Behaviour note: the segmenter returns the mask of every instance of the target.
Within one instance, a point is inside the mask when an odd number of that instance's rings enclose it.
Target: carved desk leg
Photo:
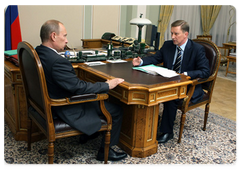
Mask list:
[[[119,146],[127,152],[130,156],[135,157],[146,157],[153,154],[157,152],[158,144],[157,140],[156,139],[157,131],[158,117],[159,109],[159,105],[152,106],[146,107],[148,106],[138,105],[127,105],[122,103],[118,103],[122,105],[124,111],[122,128],[121,131]]]

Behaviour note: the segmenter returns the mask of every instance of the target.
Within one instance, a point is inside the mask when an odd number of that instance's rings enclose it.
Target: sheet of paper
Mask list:
[[[146,65],[148,66],[137,67],[133,67],[133,69],[134,69],[146,72],[150,74],[156,75],[158,74],[164,77],[170,78],[178,75],[175,71],[171,70],[161,67],[160,67],[153,65]]]
[[[106,60],[110,63],[123,63],[127,62],[127,61],[119,59],[117,60]]]
[[[96,61],[94,62],[85,62],[84,64],[88,65],[89,66],[94,66],[103,65],[107,64],[100,61]]]

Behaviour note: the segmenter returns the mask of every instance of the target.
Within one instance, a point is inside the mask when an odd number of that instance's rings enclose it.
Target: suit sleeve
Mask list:
[[[143,61],[143,65],[156,64],[162,63],[162,54],[161,50],[158,50],[155,54],[148,57],[146,57],[142,59]]]
[[[195,65],[195,69],[193,70],[188,70],[187,73],[189,77],[190,75],[191,79],[200,78],[208,78],[210,75],[209,62],[207,58],[206,57],[205,50],[203,46],[201,46],[196,53],[197,57],[196,55]]]
[[[103,82],[98,82],[94,83],[86,82],[82,80],[79,79],[75,73],[74,69],[71,64],[70,62],[63,58],[59,58],[54,64],[52,67],[52,76],[55,83],[65,90],[66,90],[72,93],[73,94],[78,94],[97,93],[107,93],[109,89],[109,87],[107,83]]]

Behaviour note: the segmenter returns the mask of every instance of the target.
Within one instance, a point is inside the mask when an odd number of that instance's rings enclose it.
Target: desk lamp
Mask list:
[[[141,42],[142,28],[144,25],[149,25],[153,23],[149,20],[145,18],[142,18],[142,15],[144,14],[140,14],[140,18],[135,18],[131,20],[130,19],[130,24],[133,25],[137,25],[139,29],[138,36],[138,42],[140,43]]]

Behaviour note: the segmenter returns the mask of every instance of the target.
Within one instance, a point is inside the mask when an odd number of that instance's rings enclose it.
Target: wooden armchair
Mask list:
[[[229,56],[229,48],[225,47],[219,47],[218,45],[219,50],[221,54],[220,60],[220,64],[222,65],[227,63],[227,56]]]
[[[197,39],[203,39],[207,40],[212,41],[212,35],[197,35]]]
[[[20,42],[17,49],[20,69],[22,76],[24,88],[26,95],[27,104],[28,110],[28,150],[32,149],[31,148],[31,129],[32,121],[34,121],[39,128],[46,136],[49,143],[48,146],[48,163],[52,164],[54,156],[54,143],[56,139],[79,135],[83,133],[71,127],[60,119],[56,118],[53,119],[51,108],[53,106],[61,106],[66,105],[77,104],[86,102],[99,101],[100,107],[105,117],[102,120],[102,125],[100,131],[106,131],[105,136],[105,149],[104,162],[106,165],[108,158],[110,139],[110,132],[112,128],[112,118],[110,114],[106,109],[104,104],[104,100],[108,98],[108,94],[89,94],[83,95],[73,96],[69,98],[57,99],[52,99],[49,97],[46,82],[43,68],[41,62],[37,53],[34,49],[29,43],[25,42]]]
[[[193,84],[191,85],[187,94],[187,96],[179,106],[178,109],[180,109],[182,112],[180,127],[178,143],[180,144],[183,131],[186,116],[186,112],[202,105],[206,105],[205,106],[204,127],[203,128],[204,132],[206,130],[206,126],[209,110],[210,105],[213,91],[216,78],[220,63],[220,53],[218,47],[212,41],[201,39],[194,39],[193,41],[198,43],[205,47],[206,56],[209,61],[210,73],[210,77],[206,79],[200,79],[202,78],[195,79],[193,80]],[[204,91],[205,92],[203,97],[202,100],[198,101],[197,103],[193,103],[190,101],[196,86],[196,85],[201,84]]]

